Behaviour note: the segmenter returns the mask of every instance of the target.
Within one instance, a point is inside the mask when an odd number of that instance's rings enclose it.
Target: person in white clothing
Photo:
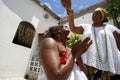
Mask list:
[[[39,57],[40,57],[40,61],[42,66],[41,67],[40,72],[38,76],[38,80],[87,80],[86,74],[85,76],[86,71],[85,67],[80,56],[85,52],[86,52],[89,47],[92,43],[92,39],[91,41],[89,37],[87,37],[81,41],[81,40],[77,42],[73,45],[72,49],[68,48],[65,43],[66,43],[67,37],[69,33],[67,26],[57,25],[58,26],[53,26],[48,29],[45,34],[46,36],[46,37],[42,42],[40,46]]]
[[[93,80],[99,80],[97,79],[101,80],[102,71],[109,71],[110,73],[120,75],[120,35],[119,37],[120,30],[116,27],[112,25],[107,24],[103,23],[106,22],[108,20],[106,10],[102,8],[97,8],[97,9],[93,11],[92,17],[93,23],[91,24],[80,24],[79,26],[75,26],[74,21],[74,13],[72,9],[71,10],[71,5],[68,5],[68,3],[71,4],[70,1],[71,0],[66,0],[68,1],[66,4],[65,0],[63,0],[63,2],[62,3],[66,10],[68,15],[69,24],[70,30],[74,33],[78,34],[82,34],[83,38],[87,36],[88,36],[93,40],[93,44],[90,47],[82,56],[83,61],[86,65],[94,67],[96,69],[95,73],[94,78]],[[115,76],[111,75],[111,80],[119,80],[117,79],[113,79],[113,77]],[[95,75],[98,74],[97,76]]]

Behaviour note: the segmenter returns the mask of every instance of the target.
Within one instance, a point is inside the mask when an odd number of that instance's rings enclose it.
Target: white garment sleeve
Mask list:
[[[86,76],[83,71],[81,71],[79,67],[78,68],[77,64],[74,63],[73,69],[68,79],[66,80],[88,80]]]
[[[116,26],[110,25],[108,23],[107,27],[111,32],[118,31],[116,32],[120,33],[120,28],[119,30]]]
[[[84,33],[85,32],[88,30],[90,30],[88,29],[92,26],[89,24],[81,24],[81,26],[82,26],[84,30],[83,35]]]
[[[89,36],[90,38],[91,26],[90,24],[81,24],[84,30],[82,36],[81,35],[82,39],[84,39]]]

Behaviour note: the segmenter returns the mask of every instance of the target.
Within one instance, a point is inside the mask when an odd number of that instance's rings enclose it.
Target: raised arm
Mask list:
[[[44,40],[40,48],[40,51],[41,61],[47,77],[48,79],[49,80],[67,80],[68,77],[73,67],[73,58],[71,54],[67,59],[66,64],[62,65],[64,64],[60,64],[60,59],[58,47],[55,40],[51,39],[52,38],[48,38]]]
[[[61,3],[66,10],[68,15],[69,26],[71,31],[74,33],[78,34],[82,34],[83,33],[83,29],[82,26],[75,26],[74,21],[74,13],[72,9],[71,8],[71,0],[61,0]]]
[[[67,10],[68,18],[69,25],[70,29],[73,33],[80,34],[82,34],[84,29],[83,28],[82,26],[75,26],[74,21],[74,11],[72,9],[68,8],[65,10]]]

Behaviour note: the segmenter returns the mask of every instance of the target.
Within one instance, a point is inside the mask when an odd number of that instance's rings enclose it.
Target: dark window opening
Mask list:
[[[32,43],[34,38],[35,30],[33,25],[28,22],[24,21],[22,21],[19,25],[14,38],[13,41],[13,43],[24,46],[30,48],[31,48]]]

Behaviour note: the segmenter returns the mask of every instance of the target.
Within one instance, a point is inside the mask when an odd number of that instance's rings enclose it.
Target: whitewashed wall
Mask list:
[[[87,13],[84,15],[74,19],[74,21],[75,25],[86,24],[92,24],[93,23],[92,20],[92,11],[91,13]],[[110,20],[104,24],[112,24],[113,26],[113,22],[114,21]],[[68,26],[68,23],[64,24]]]
[[[14,37],[19,24],[22,21],[27,21],[33,24],[37,32],[38,33],[42,33],[50,26],[55,25],[59,22],[55,19],[54,19],[50,14],[48,19],[45,19],[43,15],[46,13],[43,9],[34,2],[31,0],[0,0],[0,33],[0,80],[3,78],[21,77],[23,77],[25,73],[29,59],[30,55],[32,54],[31,51],[34,52],[33,49],[32,51],[33,46],[37,46],[35,45],[33,45],[31,49],[12,43]]]
[[[47,19],[44,18],[44,16],[47,12],[41,7],[34,2],[32,1],[34,0],[2,0],[5,5],[9,8],[9,10],[13,12],[23,20],[25,20],[29,22],[33,23],[33,24],[37,29],[36,28],[37,33],[43,33],[48,27],[52,25],[55,25],[59,22],[57,20],[53,18],[49,13],[48,16],[49,14],[49,18]]]

